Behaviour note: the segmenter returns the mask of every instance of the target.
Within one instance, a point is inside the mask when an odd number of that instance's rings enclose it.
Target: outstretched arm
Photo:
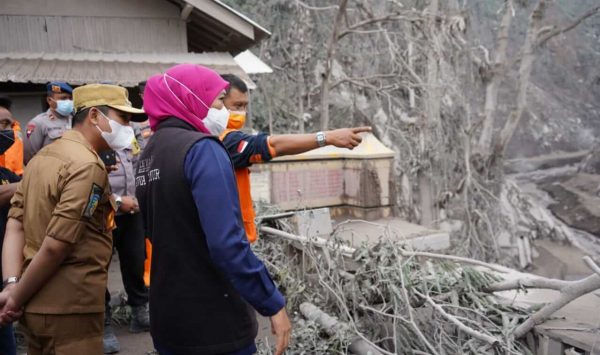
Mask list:
[[[274,135],[269,138],[269,143],[276,152],[276,156],[299,154],[319,147],[315,134],[287,134],[285,135]],[[370,132],[372,127],[357,127],[355,128],[347,128],[325,131],[326,145],[333,145],[337,147],[352,149],[360,144],[362,138],[359,134],[363,132]]]

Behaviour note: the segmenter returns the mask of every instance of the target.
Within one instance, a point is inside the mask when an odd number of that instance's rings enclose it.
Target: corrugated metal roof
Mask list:
[[[240,76],[254,88],[254,84],[229,53],[173,53],[147,54],[81,53],[0,53],[0,81],[4,82],[27,83],[44,83],[54,80],[62,80],[74,85],[80,85],[88,83],[110,82],[128,87],[136,86],[140,82],[157,73],[163,72],[170,67],[177,64],[186,63],[200,64],[211,68],[220,73],[230,73]]]

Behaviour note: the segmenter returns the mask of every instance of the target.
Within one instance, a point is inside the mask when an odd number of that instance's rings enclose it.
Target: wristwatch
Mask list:
[[[3,282],[3,288],[4,288],[10,284],[17,283],[19,281],[19,277],[13,276],[14,277],[9,277],[5,280]]]
[[[326,145],[326,136],[324,132],[322,131],[320,131],[316,133],[316,140],[319,147],[322,147]]]
[[[117,195],[115,195],[116,197],[115,196],[115,201],[117,209],[118,210],[119,210],[123,202],[122,201],[122,197]]]

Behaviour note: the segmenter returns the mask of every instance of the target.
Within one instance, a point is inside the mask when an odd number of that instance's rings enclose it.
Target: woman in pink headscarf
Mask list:
[[[229,85],[220,75],[208,68],[191,64],[182,64],[171,68],[165,73],[152,76],[147,82],[144,94],[144,109],[149,118],[151,129],[156,132],[158,124],[168,118],[175,117],[186,122],[199,131],[207,134],[218,135],[225,129],[229,115],[222,102],[224,91]]]
[[[150,308],[151,333],[155,347],[161,355],[180,354],[252,354],[257,350],[254,342],[257,332],[255,310],[271,319],[273,332],[278,337],[276,354],[282,354],[288,345],[291,327],[285,308],[285,299],[273,282],[264,265],[253,253],[247,240],[242,224],[235,177],[227,152],[215,136],[225,129],[229,115],[222,102],[227,83],[214,71],[197,65],[185,64],[173,67],[163,74],[156,75],[148,79],[144,95],[144,108],[154,134],[141,156],[136,173],[136,191],[147,232],[153,244],[153,264],[151,269]]]

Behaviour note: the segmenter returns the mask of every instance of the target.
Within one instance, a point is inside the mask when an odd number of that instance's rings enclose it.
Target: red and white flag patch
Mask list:
[[[248,142],[244,140],[242,140],[239,144],[237,148],[237,152],[240,153],[241,153],[245,150],[248,145]]]
[[[28,139],[33,132],[36,126],[34,125],[36,124],[28,124],[26,128],[26,134]]]

